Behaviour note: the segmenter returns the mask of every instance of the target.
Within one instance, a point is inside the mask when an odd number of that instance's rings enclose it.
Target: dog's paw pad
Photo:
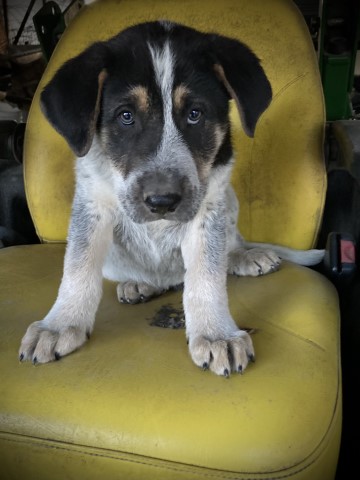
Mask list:
[[[189,342],[189,350],[192,358],[195,364],[204,370],[209,369],[219,376],[229,377],[231,371],[239,373],[243,373],[247,366],[249,361],[253,361],[255,357],[252,341],[249,334],[245,331],[239,330],[235,335],[228,339],[211,341],[204,337],[197,337]]]
[[[131,304],[143,303],[149,300],[153,297],[161,294],[164,291],[156,288],[145,283],[140,283],[129,281],[127,282],[119,283],[117,287],[117,293],[118,299],[120,303]]]

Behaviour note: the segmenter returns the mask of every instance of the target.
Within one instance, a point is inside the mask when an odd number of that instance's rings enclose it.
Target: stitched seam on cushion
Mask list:
[[[308,75],[308,72],[304,72],[291,80],[286,84],[274,95],[270,104],[268,108],[271,108],[271,105],[275,102],[292,86],[300,80]],[[255,148],[256,142],[256,135],[253,142],[250,153],[249,172],[249,182],[247,192],[247,198],[250,199],[250,191],[254,191],[253,184],[253,152]],[[318,219],[315,226],[313,236],[312,243],[313,248],[319,235],[319,230],[321,226],[322,215],[318,215]],[[253,223],[252,218],[252,210],[250,206],[250,202],[248,200],[248,208],[249,230],[250,238],[252,238]],[[326,189],[327,183],[326,175],[323,175],[322,188],[322,206],[321,210],[323,211],[325,200]],[[262,116],[257,123],[260,125],[262,121]],[[325,129],[323,129],[323,143],[324,141]],[[323,111],[324,109],[324,101],[323,103]]]
[[[283,86],[276,94],[273,98],[273,101],[275,101],[281,96],[282,96],[285,91],[300,80],[308,75],[308,72],[304,72],[293,79]],[[322,215],[318,215],[318,219],[315,226],[314,231],[312,243],[312,247],[314,247],[316,243],[321,225],[322,219]],[[326,174],[323,174],[322,189],[321,211],[323,212],[325,201],[326,190],[327,184],[327,179]],[[325,126],[324,124],[322,135],[322,142],[324,145],[325,133]],[[323,116],[325,120],[325,105],[323,100]],[[322,91],[321,83],[320,85],[320,91]],[[324,151],[323,153],[323,163],[324,161]]]
[[[76,453],[85,455],[118,461],[127,462],[135,464],[177,472],[185,475],[189,473],[207,478],[216,478],[228,480],[281,480],[293,477],[299,473],[307,469],[313,465],[323,453],[324,449],[321,449],[316,456],[311,462],[296,470],[288,474],[275,473],[268,476],[262,476],[267,475],[260,472],[254,472],[253,476],[247,472],[231,473],[221,472],[215,473],[200,471],[207,467],[200,467],[184,464],[184,468],[178,468],[174,466],[160,464],[161,460],[158,460],[159,463],[152,463],[150,456],[148,462],[137,460],[134,458],[121,457],[122,452],[118,452],[114,451],[114,455],[107,455],[104,453],[98,453],[81,450],[82,445],[74,445],[77,449],[68,448],[61,445],[51,445],[40,442],[57,442],[53,440],[37,439],[34,441],[29,437],[20,435],[24,440],[11,439],[7,438],[0,438],[0,441],[4,440],[10,443],[27,444],[31,444],[36,447],[57,450],[61,450],[72,453]],[[19,435],[6,432],[0,432],[9,435]]]
[[[277,92],[273,98],[271,103],[275,102],[277,99],[279,97],[291,86],[299,80],[307,76],[307,72],[305,72],[297,76],[291,80],[286,84]]]
[[[255,147],[256,141],[256,135],[251,147],[250,157],[249,174],[249,180],[247,192],[247,198],[250,199],[250,191],[254,191],[253,184],[253,152]],[[279,90],[273,98],[268,108],[271,108],[271,105],[291,86],[306,75],[306,73],[303,73],[290,81]],[[250,206],[250,202],[248,200],[248,215],[250,227],[249,229],[250,233],[250,238],[252,238],[253,223],[252,218],[252,210]],[[262,121],[262,116],[259,120],[258,125],[260,125]]]
[[[306,71],[289,82],[281,88],[273,98],[273,101],[276,101],[285,91],[299,80],[307,76],[308,74]],[[314,247],[316,243],[319,233],[321,227],[322,219],[321,213],[318,217],[314,231],[312,242],[312,247]],[[321,211],[323,212],[324,207],[325,203],[325,199],[327,184],[327,178],[325,172],[323,176],[322,186],[321,191],[322,189],[321,202]],[[324,144],[325,136],[325,123],[324,125],[322,135],[322,144]],[[323,116],[325,120],[325,105],[323,100]],[[323,153],[323,164],[324,162],[324,151]],[[322,91],[322,87],[320,85],[320,91]]]

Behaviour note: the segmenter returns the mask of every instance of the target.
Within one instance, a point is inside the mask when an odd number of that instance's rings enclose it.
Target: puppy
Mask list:
[[[257,276],[278,270],[280,257],[311,265],[321,260],[324,251],[296,251],[275,247],[271,249],[245,243],[236,228],[238,209],[237,199],[229,183],[233,158],[228,115],[230,98],[235,99],[245,132],[252,137],[258,120],[272,99],[271,87],[258,59],[247,46],[235,40],[214,34],[205,34],[171,22],[152,22],[131,27],[108,41],[96,43],[63,65],[43,91],[41,97],[42,110],[51,124],[66,140],[78,158],[76,164],[76,185],[62,279],[57,299],[45,318],[30,325],[21,343],[19,359],[42,363],[56,360],[82,346],[93,329],[95,316],[102,293],[102,277],[118,282],[117,292],[120,303],[136,303],[146,301],[173,286],[184,283],[183,301],[186,321],[186,333],[191,357],[196,365],[228,377],[231,372],[243,372],[254,355],[252,341],[247,332],[239,330],[229,312],[226,285],[227,273]]]

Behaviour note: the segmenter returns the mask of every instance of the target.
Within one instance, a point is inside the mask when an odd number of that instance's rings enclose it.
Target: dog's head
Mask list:
[[[118,184],[125,211],[135,222],[146,222],[162,218],[183,222],[190,221],[198,210],[212,172],[218,167],[231,161],[232,153],[228,113],[229,98],[233,98],[237,104],[244,130],[249,136],[253,136],[257,120],[271,100],[271,88],[258,59],[248,47],[238,41],[214,34],[205,34],[171,22],[152,22],[131,27],[108,41],[94,44],[78,56],[64,64],[43,91],[41,97],[42,108],[49,121],[65,139],[78,157],[84,156],[90,151],[95,134],[103,154],[110,162],[120,180]]]

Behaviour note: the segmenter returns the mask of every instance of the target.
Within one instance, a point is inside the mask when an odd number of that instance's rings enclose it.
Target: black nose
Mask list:
[[[181,200],[181,196],[177,194],[169,194],[161,195],[153,194],[146,197],[145,200],[146,205],[148,206],[151,212],[160,214],[164,214],[168,212],[174,212]]]

